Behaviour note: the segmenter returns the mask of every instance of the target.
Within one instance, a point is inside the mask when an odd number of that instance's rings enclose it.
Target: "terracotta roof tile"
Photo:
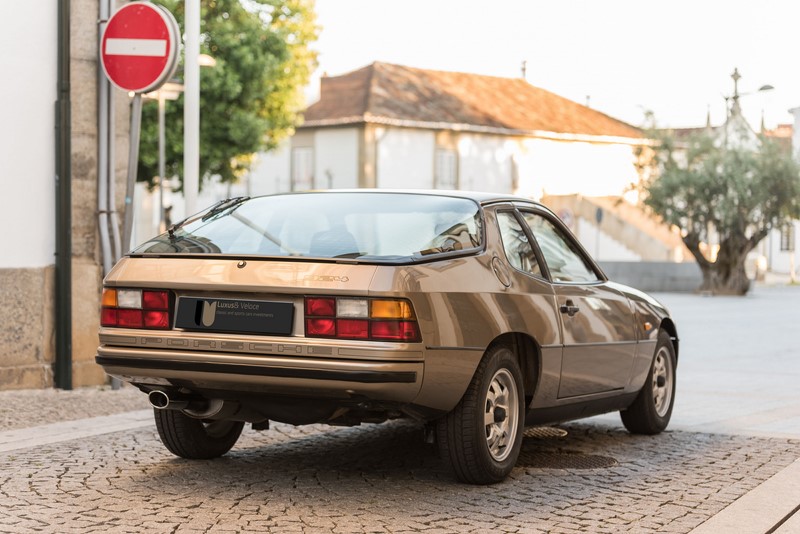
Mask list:
[[[457,126],[464,129],[481,128],[512,133],[537,132],[642,138],[642,132],[629,124],[530,84],[524,80],[455,72],[435,71],[377,62],[368,66],[341,76],[322,78],[320,100],[307,109],[304,127],[365,122],[402,122],[435,124],[443,128]]]

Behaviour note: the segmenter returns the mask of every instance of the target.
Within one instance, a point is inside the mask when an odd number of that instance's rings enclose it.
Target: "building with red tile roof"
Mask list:
[[[309,107],[291,142],[289,189],[328,187],[403,187],[486,190],[537,197],[543,193],[620,194],[637,177],[633,163],[635,148],[646,142],[640,129],[613,117],[533,85],[520,78],[506,78],[467,73],[430,70],[377,62],[351,72],[321,78],[320,100]]]
[[[321,78],[321,99],[307,109],[302,129],[337,125],[378,124],[518,136],[567,135],[605,139],[622,138],[635,141],[643,137],[641,130],[622,121],[533,85],[520,78],[513,79],[466,73],[428,70],[378,62],[341,76]]]

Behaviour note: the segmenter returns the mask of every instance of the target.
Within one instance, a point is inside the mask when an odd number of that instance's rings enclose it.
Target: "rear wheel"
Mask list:
[[[437,423],[437,437],[442,457],[448,461],[455,474],[461,481],[476,484],[488,484],[502,481],[510,472],[516,463],[521,446],[524,423],[524,393],[520,367],[515,354],[506,346],[495,346],[485,354],[464,396],[455,409]]]
[[[632,405],[627,409],[620,412],[622,422],[629,432],[639,434],[658,434],[666,428],[670,420],[675,398],[676,376],[676,356],[670,337],[666,332],[660,331],[654,358],[646,381]]]
[[[180,457],[190,459],[208,459],[218,457],[228,452],[237,441],[242,431],[244,423],[235,421],[204,421],[190,417],[177,410],[166,410],[154,409],[154,414],[157,430],[162,442],[170,452]]]

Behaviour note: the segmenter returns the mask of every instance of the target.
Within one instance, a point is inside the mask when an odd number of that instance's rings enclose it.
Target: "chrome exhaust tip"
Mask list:
[[[150,403],[154,408],[162,410],[167,408],[170,404],[170,399],[166,392],[158,390],[154,390],[148,393],[148,399]]]

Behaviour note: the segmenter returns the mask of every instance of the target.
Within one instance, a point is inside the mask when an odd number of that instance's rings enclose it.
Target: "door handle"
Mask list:
[[[570,299],[568,299],[565,304],[560,306],[560,312],[566,314],[571,317],[580,311],[579,307],[574,305],[574,302]]]

